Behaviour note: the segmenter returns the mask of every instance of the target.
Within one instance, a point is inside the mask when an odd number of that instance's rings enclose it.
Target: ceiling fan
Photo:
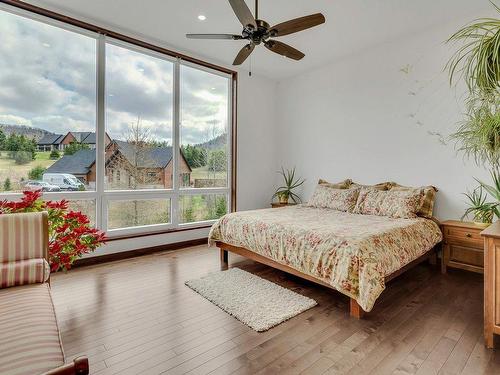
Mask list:
[[[284,43],[270,38],[284,36],[323,24],[325,21],[323,14],[319,13],[290,20],[271,27],[268,23],[262,20],[258,19],[258,0],[255,0],[255,18],[252,14],[244,0],[229,0],[232,9],[243,26],[243,30],[241,35],[233,34],[186,34],[186,38],[197,39],[216,39],[239,40],[247,40],[250,42],[240,50],[232,65],[240,65],[248,58],[253,51],[256,45],[263,43],[265,47],[271,51],[291,59],[298,60],[302,59],[305,55],[300,51]]]

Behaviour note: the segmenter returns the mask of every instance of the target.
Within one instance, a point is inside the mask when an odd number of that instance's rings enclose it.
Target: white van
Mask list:
[[[61,190],[74,191],[85,190],[84,186],[75,176],[71,174],[61,173],[43,173],[43,181],[53,185],[59,186]]]

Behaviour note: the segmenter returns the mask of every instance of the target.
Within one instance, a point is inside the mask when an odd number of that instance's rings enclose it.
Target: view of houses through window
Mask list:
[[[0,51],[0,197],[28,190],[41,190],[47,199],[69,199],[71,208],[86,213],[94,224],[106,230],[126,230],[135,227],[158,226],[173,226],[216,219],[226,213],[229,207],[230,187],[229,129],[231,80],[229,76],[177,61],[172,58],[79,30],[69,29],[61,25],[0,10],[0,31],[3,40]],[[98,102],[103,103],[104,123],[98,123]],[[179,81],[178,100],[174,83],[176,73]],[[98,82],[98,69],[105,70],[104,78]],[[99,101],[98,93],[102,84],[104,99]],[[105,58],[100,60],[98,51],[104,51]],[[101,167],[97,155],[104,155]],[[105,61],[99,68],[98,61]]]

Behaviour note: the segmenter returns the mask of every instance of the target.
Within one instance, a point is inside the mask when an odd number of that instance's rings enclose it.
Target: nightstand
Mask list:
[[[497,221],[482,232],[485,242],[485,261],[484,284],[484,331],[485,343],[488,348],[494,348],[494,335],[500,335],[500,246],[500,222]]]
[[[295,203],[285,203],[287,204],[276,202],[272,202],[271,205],[272,208],[277,208],[289,206],[293,206],[297,204]]]
[[[442,273],[446,273],[447,268],[457,268],[480,273],[484,273],[484,240],[480,233],[490,224],[483,224],[449,220],[441,223],[443,235],[443,252],[441,260],[441,269]]]

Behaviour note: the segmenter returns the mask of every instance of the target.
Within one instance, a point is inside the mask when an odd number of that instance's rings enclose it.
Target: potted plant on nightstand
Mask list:
[[[280,186],[275,192],[272,197],[272,199],[277,197],[280,204],[284,205],[288,204],[290,199],[295,203],[300,203],[301,201],[299,196],[292,191],[302,185],[305,181],[305,179],[295,178],[295,166],[292,170],[286,169],[286,170],[282,167],[280,172],[278,172],[283,178],[284,182],[283,186]]]
[[[469,206],[462,217],[462,220],[472,215],[474,223],[482,225],[487,224],[491,224],[496,210],[498,213],[498,202],[497,204],[486,201],[488,197],[484,190],[482,186],[480,185],[471,192],[463,193],[467,197]]]

